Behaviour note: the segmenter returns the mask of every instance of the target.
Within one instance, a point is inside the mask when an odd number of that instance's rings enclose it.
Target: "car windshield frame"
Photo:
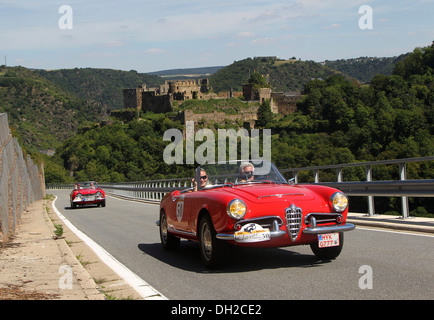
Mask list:
[[[92,187],[96,189],[99,188],[97,182],[93,181],[87,181],[85,182],[79,182],[74,184],[74,190],[85,189],[91,189],[91,183],[93,183],[95,185]]]
[[[262,184],[267,183],[288,184],[288,182],[277,168],[271,161],[263,160],[235,160],[233,161],[229,161],[206,164],[197,167],[195,175],[196,181],[199,181],[197,190],[203,190],[222,187],[233,187],[239,185]],[[252,175],[240,172],[240,168],[242,164],[248,164],[253,165],[253,173]],[[202,188],[200,185],[200,174],[203,169],[206,172],[208,177],[208,181],[206,186]]]

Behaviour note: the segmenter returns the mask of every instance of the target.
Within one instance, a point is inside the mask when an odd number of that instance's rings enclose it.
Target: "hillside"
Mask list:
[[[192,68],[174,69],[164,70],[153,72],[147,73],[150,75],[156,75],[164,78],[169,80],[170,79],[196,78],[208,78],[208,77],[224,67],[225,66],[215,66],[213,67],[206,67]]]
[[[351,59],[343,59],[331,61],[325,60],[324,65],[330,68],[341,72],[360,81],[365,83],[369,82],[377,74],[382,74],[387,76],[391,75],[393,70],[395,66],[398,62],[403,60],[409,54],[403,54],[398,56],[392,57],[362,57]]]
[[[8,67],[0,66],[0,112],[8,113],[9,122],[14,134],[20,138],[25,148],[36,150],[57,148],[63,140],[74,135],[79,127],[88,124],[92,124],[107,116],[107,107],[103,104],[90,100],[84,101],[30,70],[22,67]]]
[[[108,69],[82,68],[76,68],[74,69],[64,69],[47,71],[45,70],[36,70],[35,72],[54,83],[63,89],[72,93],[85,100],[90,99],[107,105],[113,110],[124,108],[123,95],[122,90],[126,88],[134,88],[141,84],[146,84],[149,88],[165,82],[159,76],[140,73],[133,70],[129,71],[125,71]]]
[[[284,60],[269,58],[248,58],[243,60],[237,61],[230,65],[219,70],[210,77],[210,84],[215,92],[228,91],[232,88],[235,91],[242,91],[242,84],[246,84],[250,76],[253,72],[257,72],[267,77],[272,87],[273,91],[301,91],[306,83],[313,78],[320,78],[324,79],[339,72],[312,61]]]

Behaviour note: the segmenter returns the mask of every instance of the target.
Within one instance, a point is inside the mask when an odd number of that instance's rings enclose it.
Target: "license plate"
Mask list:
[[[248,243],[266,241],[270,240],[271,238],[269,229],[265,229],[260,226],[260,225],[252,223],[253,224],[248,224],[243,227],[240,231],[235,232],[234,237],[236,242],[244,243]]]
[[[319,234],[318,237],[318,244],[319,248],[331,247],[335,246],[339,246],[340,242],[339,235],[339,233],[330,233],[328,234]]]
[[[85,196],[85,201],[95,201],[95,195],[91,195],[89,196]]]

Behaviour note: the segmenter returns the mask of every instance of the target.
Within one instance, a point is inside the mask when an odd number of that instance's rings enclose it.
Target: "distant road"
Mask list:
[[[155,222],[158,218],[158,206],[123,200],[109,197],[105,208],[92,207],[73,209],[69,208],[69,190],[47,190],[57,196],[56,207],[65,217],[127,267],[169,299],[206,300],[218,300],[222,299],[239,300],[349,299],[434,299],[434,236],[409,234],[358,228],[345,234],[345,243],[343,251],[336,260],[327,262],[317,261],[308,246],[266,249],[233,248],[228,266],[219,271],[209,271],[202,266],[197,243],[183,241],[177,252],[165,252],[160,245],[159,232]]]

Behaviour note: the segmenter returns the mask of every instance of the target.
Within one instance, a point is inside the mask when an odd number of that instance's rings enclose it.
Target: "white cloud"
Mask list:
[[[333,24],[332,24],[328,26],[324,27],[324,29],[337,29],[341,28],[341,25],[336,23],[335,23]]]
[[[145,49],[145,53],[156,54],[160,53],[164,53],[165,51],[165,50],[158,48],[151,48],[146,50]]]
[[[269,45],[275,43],[275,39],[273,38],[259,38],[261,39],[256,39],[251,41],[251,44],[256,45]]]
[[[245,32],[239,32],[237,35],[237,37],[242,38],[250,38],[255,36],[255,34],[251,32],[247,31],[243,31]]]
[[[104,47],[122,47],[127,45],[126,42],[115,40],[111,40],[113,41],[107,41],[104,43],[103,44]]]

